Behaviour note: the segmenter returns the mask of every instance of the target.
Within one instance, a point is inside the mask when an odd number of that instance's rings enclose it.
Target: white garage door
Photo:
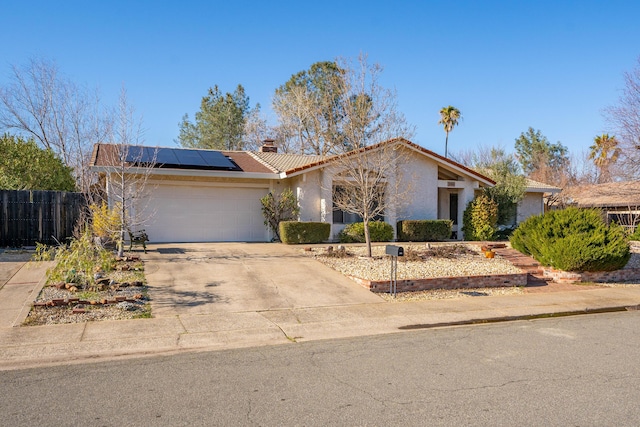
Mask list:
[[[252,188],[169,185],[159,185],[149,189],[150,194],[148,199],[142,203],[144,209],[151,217],[144,226],[151,242],[197,242],[220,241],[267,241],[269,237],[261,211],[260,198],[269,192],[267,188]]]

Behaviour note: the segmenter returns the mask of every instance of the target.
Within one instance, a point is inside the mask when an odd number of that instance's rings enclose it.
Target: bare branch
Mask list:
[[[12,66],[9,84],[0,89],[0,129],[13,132],[21,136],[34,139],[43,148],[50,149],[60,157],[66,165],[74,168],[78,188],[87,194],[94,178],[88,171],[88,158],[94,143],[102,141],[107,134],[109,119],[109,115],[100,105],[99,98],[60,74],[57,65],[53,62],[42,59],[33,59],[23,67]]]

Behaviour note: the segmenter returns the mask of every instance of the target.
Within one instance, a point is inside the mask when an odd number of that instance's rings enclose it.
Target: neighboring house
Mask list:
[[[270,191],[279,192],[290,187],[297,198],[300,209],[299,220],[327,222],[332,225],[331,233],[332,239],[348,223],[359,221],[356,216],[333,208],[332,195],[339,186],[340,171],[334,157],[327,157],[278,153],[275,146],[266,143],[259,152],[198,150],[174,148],[144,148],[154,152],[157,158],[151,169],[144,162],[128,164],[130,173],[146,170],[150,173],[146,189],[146,196],[132,208],[145,211],[150,218],[144,226],[152,242],[245,241],[269,241],[273,235],[265,226],[261,211],[260,199]],[[407,185],[413,184],[413,194],[404,207],[385,212],[383,219],[395,228],[397,221],[403,219],[452,219],[455,232],[461,229],[463,210],[481,188],[495,184],[492,180],[460,164],[404,139],[395,139],[366,148],[373,151],[387,144],[394,144],[407,152],[406,161],[401,165],[402,175],[388,178],[405,180]],[[91,161],[92,169],[105,177],[107,194],[116,169],[112,153],[117,151],[117,146],[108,144],[96,144]],[[542,213],[544,206],[541,189],[533,188],[523,202],[523,212],[530,214]],[[457,232],[457,238],[462,239],[462,232]]]
[[[546,200],[551,197],[555,197],[561,190],[560,188],[526,178],[526,185],[525,194],[523,198],[518,204],[517,208],[516,223],[519,224],[527,218],[531,216],[540,214],[545,212]]]
[[[632,231],[640,224],[640,181],[628,181],[624,182],[614,182],[570,187],[563,190],[560,194],[561,206],[572,206],[588,208],[598,208],[603,210],[607,217],[607,221],[614,221],[628,228]]]

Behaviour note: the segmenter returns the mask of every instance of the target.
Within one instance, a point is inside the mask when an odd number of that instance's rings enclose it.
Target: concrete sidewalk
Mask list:
[[[211,314],[180,314],[171,317],[117,321],[90,322],[79,324],[22,327],[10,325],[19,323],[28,310],[28,302],[33,300],[43,281],[47,265],[33,266],[30,262],[12,276],[2,289],[0,303],[0,370],[108,359],[172,353],[182,351],[227,349],[278,344],[294,345],[298,342],[336,338],[376,335],[430,327],[504,320],[526,319],[534,316],[610,310],[619,310],[640,305],[640,286],[590,289],[575,291],[505,296],[486,296],[470,298],[397,303],[392,302],[301,308],[227,312]]]

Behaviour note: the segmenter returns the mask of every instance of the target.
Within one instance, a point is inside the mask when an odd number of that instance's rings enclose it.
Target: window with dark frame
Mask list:
[[[344,187],[336,184],[333,188],[333,194],[332,200],[334,200],[333,205],[333,224],[349,224],[363,221],[362,216],[352,213],[348,212],[337,207],[335,201],[336,197],[335,194],[341,192],[345,192]],[[374,221],[384,221],[385,219],[384,214],[380,214],[371,219]]]

